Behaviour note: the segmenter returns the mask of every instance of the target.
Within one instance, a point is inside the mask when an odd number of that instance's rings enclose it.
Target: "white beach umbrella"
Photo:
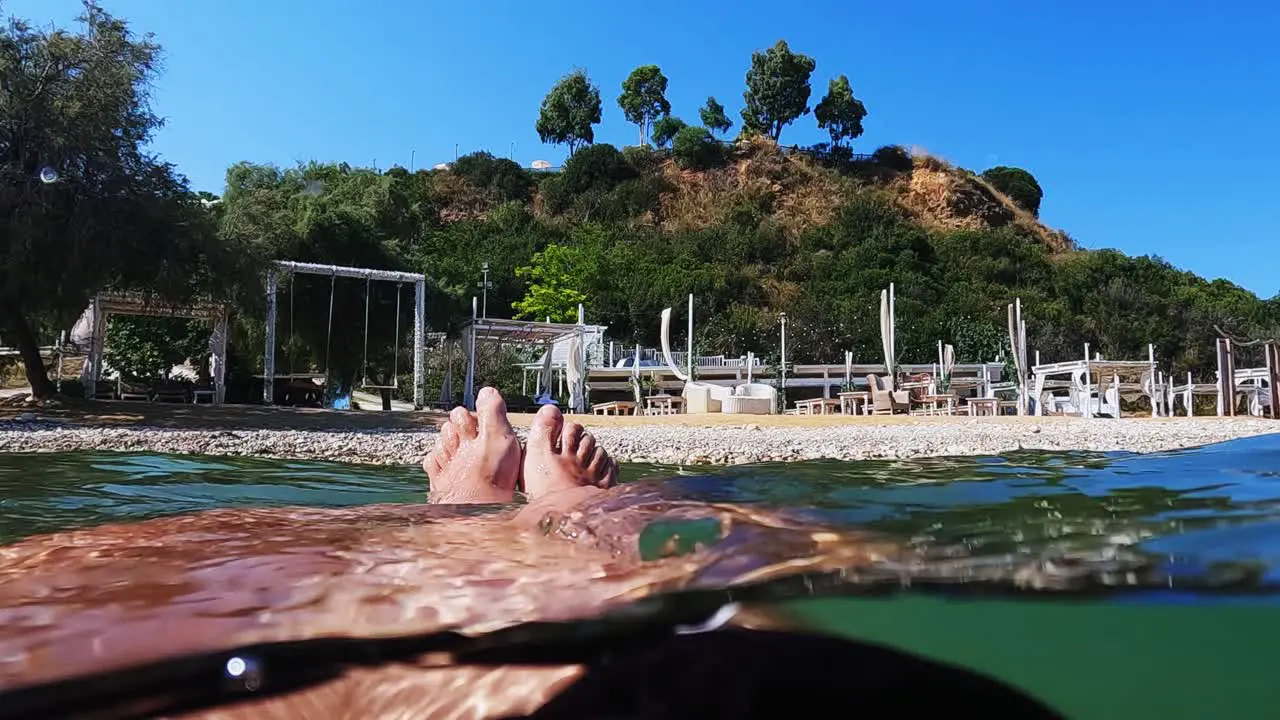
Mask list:
[[[880,314],[881,324],[882,344],[889,389],[893,389],[895,385],[894,380],[894,324],[892,294],[892,284],[889,290],[882,290],[881,299],[881,309]]]
[[[586,371],[584,355],[584,345],[580,335],[576,335],[569,340],[568,347],[568,356],[566,362],[566,370],[570,396],[570,406],[574,412],[580,413],[585,412],[585,381]]]

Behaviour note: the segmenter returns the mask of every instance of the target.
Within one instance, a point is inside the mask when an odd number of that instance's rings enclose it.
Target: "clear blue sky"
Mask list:
[[[376,0],[105,0],[104,6],[162,42],[167,63],[155,93],[156,106],[169,123],[156,139],[156,149],[190,178],[195,188],[221,192],[225,167],[238,160],[288,164],[309,160],[409,165],[414,151],[418,168],[453,159],[454,153],[482,149],[522,162],[562,159],[564,151],[541,145],[533,128],[541,98],[560,75],[580,65],[600,87],[606,105],[596,141],[633,144],[636,134],[615,103],[620,82],[636,64],[658,63],[669,78],[673,113],[691,121],[708,94],[718,97],[736,121],[749,54],[782,38],[817,60],[812,105],[833,76],[844,72],[870,112],[857,148],[867,151],[888,143],[918,146],[974,170],[1005,163],[1031,170],[1046,191],[1041,217],[1088,247],[1115,247],[1131,254],[1156,254],[1207,277],[1226,277],[1268,298],[1280,291],[1280,92],[1280,5],[1261,2],[1223,4],[1185,0],[1102,2],[755,2],[628,2]],[[35,21],[68,23],[79,11],[78,0],[0,0],[6,11]],[[809,144],[823,138],[810,114],[783,132],[783,142]]]

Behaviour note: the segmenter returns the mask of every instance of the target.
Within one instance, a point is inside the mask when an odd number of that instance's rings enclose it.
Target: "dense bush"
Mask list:
[[[872,161],[882,167],[899,172],[910,172],[913,167],[912,157],[908,150],[898,145],[887,145],[876,149],[872,154]]]
[[[527,201],[532,191],[533,181],[529,174],[514,161],[504,158],[497,158],[487,152],[482,151],[462,156],[452,165],[451,172],[465,179],[477,188],[490,190],[496,193],[501,200],[506,201],[518,200]]]
[[[689,126],[681,129],[675,136],[673,143],[673,156],[681,168],[692,170],[703,170],[713,168],[723,163],[722,147],[706,128]]]
[[[607,143],[602,143],[589,146],[577,152],[567,160],[560,175],[566,191],[572,194],[580,194],[590,190],[612,190],[618,183],[637,177],[637,172],[617,148]]]
[[[995,188],[1006,195],[1017,205],[1033,215],[1037,215],[1043,195],[1042,190],[1035,178],[1028,172],[1020,168],[997,166],[984,171],[980,176]]]

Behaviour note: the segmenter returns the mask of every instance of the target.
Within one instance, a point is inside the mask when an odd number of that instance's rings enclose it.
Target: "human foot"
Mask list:
[[[519,442],[508,420],[505,402],[496,388],[485,387],[477,394],[475,414],[462,407],[454,408],[447,422],[442,426],[436,447],[424,460],[423,465],[430,482],[428,499],[430,503],[449,504],[510,503],[521,472],[521,451]]]
[[[551,510],[565,510],[600,491],[616,484],[618,470],[616,464],[579,423],[565,420],[557,406],[548,405],[541,407],[532,421],[527,441],[521,475],[524,489],[531,503],[521,514],[525,516],[543,514]]]

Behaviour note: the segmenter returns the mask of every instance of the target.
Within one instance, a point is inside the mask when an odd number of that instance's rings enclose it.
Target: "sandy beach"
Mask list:
[[[954,418],[942,417],[752,416],[716,415],[641,417],[577,416],[619,461],[679,465],[988,455],[1024,449],[1049,450],[1159,452],[1280,431],[1280,422],[1254,418],[1128,418],[1119,420],[1066,418]],[[435,444],[443,413],[404,413],[342,412],[242,406],[202,407],[117,402],[30,411],[0,408],[0,452],[125,451],[260,457],[400,465],[417,463]],[[522,434],[532,415],[512,414],[513,423]]]

